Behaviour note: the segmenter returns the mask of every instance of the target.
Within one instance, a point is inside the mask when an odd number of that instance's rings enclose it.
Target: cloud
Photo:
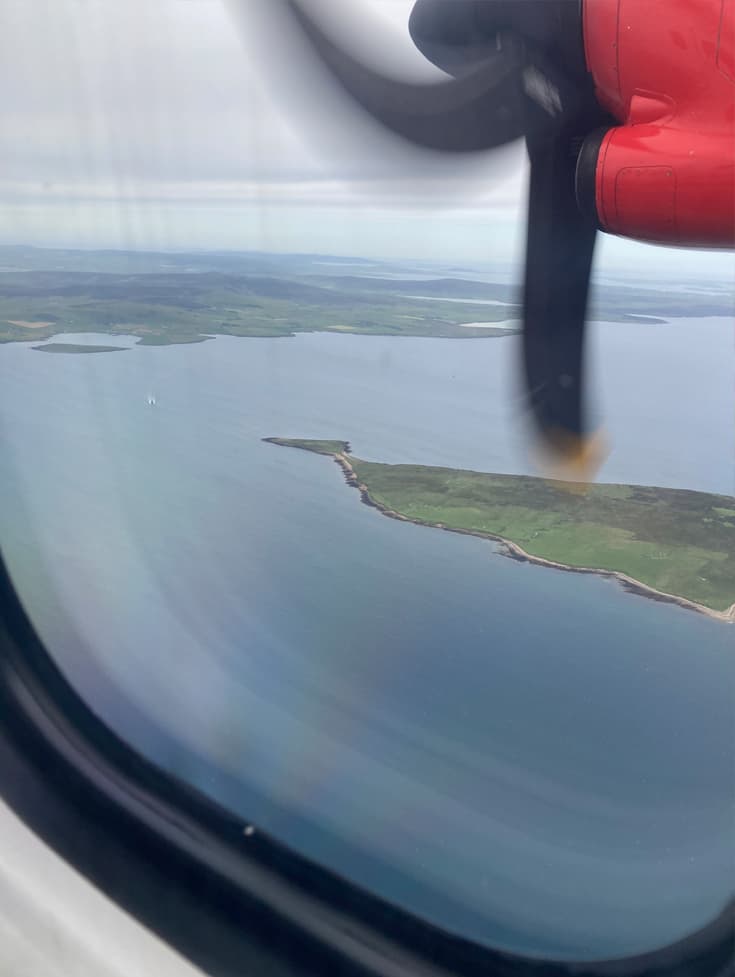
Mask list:
[[[130,0],[124,3],[41,2],[12,4],[0,40],[0,81],[4,94],[0,115],[5,176],[72,181],[94,178],[145,182],[150,179],[196,180],[298,171],[312,163],[296,137],[269,107],[254,84],[239,41],[220,3]]]
[[[0,40],[0,84],[4,93],[0,113],[0,134],[5,178],[63,182],[115,179],[130,182],[300,178],[340,168],[342,177],[389,177],[392,167],[374,156],[349,152],[346,138],[344,155],[334,161],[324,157],[307,137],[299,121],[290,114],[288,92],[280,104],[269,84],[264,63],[279,60],[279,50],[254,59],[253,50],[261,40],[252,29],[243,37],[220,2],[169,0],[128,0],[124,3],[37,0],[11,3]]]
[[[359,206],[359,201],[414,207],[497,205],[519,195],[523,180],[522,158],[517,149],[510,157],[517,174],[498,194],[489,160],[455,161],[388,151],[371,151],[370,138],[346,132],[346,119],[332,120],[331,128],[342,132],[339,150],[330,154],[293,113],[292,99],[270,85],[265,63],[277,56],[253,55],[263,39],[255,30],[237,31],[226,7],[215,0],[126,0],[126,4],[73,0],[10,3],[0,42],[0,85],[5,94],[0,109],[0,156],[3,160],[0,200],[56,204],[62,196],[70,202],[101,200],[177,202],[187,204],[258,201],[277,207],[319,203],[324,206]],[[385,37],[401,38],[404,52],[413,50],[405,27],[411,0],[371,0]]]
[[[238,34],[224,5],[214,0],[126,0],[125,5],[101,0],[24,0],[10,5],[0,40],[0,82],[6,95],[0,105],[0,241],[76,247],[217,248],[314,251],[382,256],[426,257],[504,251],[510,239],[507,229],[517,223],[507,205],[521,194],[523,152],[516,147],[516,175],[503,190],[488,179],[481,159],[470,170],[447,163],[417,172],[399,158],[387,159],[345,139],[340,153],[329,155],[307,138],[300,121],[279,99],[250,54],[257,37]],[[396,5],[391,1],[380,14],[389,29],[397,31]]]
[[[268,172],[260,179],[216,180],[202,178],[188,181],[171,179],[63,181],[57,179],[41,180],[0,180],[0,204],[6,205],[31,203],[46,206],[68,203],[119,202],[142,205],[153,202],[185,206],[205,204],[219,206],[248,204],[275,207],[311,206],[349,208],[384,206],[405,209],[429,210],[516,211],[516,189],[520,190],[520,179],[515,177],[500,187],[490,185],[478,189],[471,197],[470,206],[466,208],[465,187],[456,185],[452,179],[416,179],[409,176],[403,178],[375,179],[363,175],[337,180],[326,176],[315,179],[311,174],[303,174],[299,180],[283,174],[278,179]]]
[[[517,259],[524,234],[526,161],[523,146],[465,159],[411,153],[381,136],[321,83],[298,86],[298,73],[275,70],[287,47],[274,54],[253,22],[235,26],[232,4],[254,11],[262,0],[144,0],[6,0],[0,38],[0,238],[5,242],[90,246],[266,249],[484,260]],[[380,50],[395,69],[428,77],[437,74],[412,47],[406,26],[413,0],[349,0],[349,12],[362,29],[347,34],[366,51]],[[623,267],[696,267],[706,274],[732,274],[732,259],[605,241],[601,255]],[[317,0],[326,13],[346,8],[346,0]]]

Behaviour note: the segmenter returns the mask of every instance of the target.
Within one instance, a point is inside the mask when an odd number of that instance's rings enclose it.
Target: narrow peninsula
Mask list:
[[[592,573],[617,578],[627,590],[661,601],[674,603],[724,621],[735,622],[735,498],[687,490],[619,484],[570,484],[543,478],[414,465],[390,465],[365,461],[353,456],[348,441],[316,440],[268,437],[263,441],[332,457],[343,470],[348,484],[358,489],[364,502],[391,518],[494,540],[509,557],[573,572]]]

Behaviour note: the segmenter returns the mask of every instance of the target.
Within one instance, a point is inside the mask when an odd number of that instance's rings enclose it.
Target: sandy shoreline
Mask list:
[[[342,453],[332,455],[333,460],[341,467],[347,483],[359,491],[362,502],[391,518],[433,528],[464,535],[469,535],[499,543],[505,548],[505,555],[516,560],[545,566],[569,572],[591,574],[617,579],[627,591],[661,602],[672,603],[727,623],[735,623],[735,603],[724,611],[718,611],[683,597],[662,592],[621,572],[598,568],[572,566],[536,556],[525,551],[518,544],[494,534],[465,529],[448,527],[441,523],[434,523],[412,518],[388,508],[372,498],[366,485],[360,482],[347,456]]]

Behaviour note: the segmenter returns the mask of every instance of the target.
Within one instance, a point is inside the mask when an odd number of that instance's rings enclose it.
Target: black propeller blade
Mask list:
[[[524,294],[523,368],[528,399],[533,418],[542,436],[555,451],[568,454],[576,452],[587,434],[583,384],[585,321],[591,268],[596,236],[596,227],[577,210],[574,191],[576,161],[569,151],[570,138],[563,129],[556,138],[528,146],[531,166],[529,195]]]
[[[590,430],[585,400],[584,365],[587,303],[597,230],[596,218],[578,208],[576,192],[579,151],[585,136],[607,119],[594,98],[593,92],[583,84],[578,86],[576,103],[566,100],[550,131],[528,135],[526,140],[530,163],[530,175],[523,302],[524,322],[522,349],[523,375],[531,416],[543,443],[558,458],[579,463],[579,474],[584,476],[586,463],[595,461],[589,446]],[[542,79],[550,88],[549,97],[571,83],[553,63],[543,63]],[[529,91],[526,110],[529,115],[543,110]]]
[[[301,0],[286,0],[288,6],[325,64],[346,91],[373,117],[395,133],[424,148],[455,152],[469,152],[498,147],[526,135],[523,124],[521,75],[523,64],[522,46],[510,37],[498,41],[485,55],[459,77],[432,84],[417,84],[386,77],[355,58],[336,44],[310,14]]]
[[[556,459],[581,463],[577,474],[583,476],[590,457],[583,382],[586,309],[596,234],[595,221],[578,210],[575,194],[575,175],[579,150],[585,135],[609,120],[597,103],[585,69],[580,0],[417,0],[408,25],[415,43],[428,59],[454,76],[446,82],[430,85],[409,84],[385,77],[342,50],[307,12],[307,0],[284,0],[322,60],[345,90],[378,121],[415,144],[454,153],[497,147],[523,135],[527,143],[531,167],[524,294],[523,378],[534,426]]]

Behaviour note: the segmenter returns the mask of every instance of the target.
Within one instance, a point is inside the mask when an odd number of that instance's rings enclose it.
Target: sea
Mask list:
[[[587,959],[642,953],[678,939],[708,922],[733,894],[735,874],[735,627],[680,607],[628,593],[616,581],[514,562],[490,542],[391,520],[363,504],[331,459],[262,442],[268,436],[346,439],[360,458],[516,473],[534,473],[517,381],[518,337],[437,339],[316,333],[269,339],[218,337],[197,345],[134,346],[112,353],[41,355],[30,342],[0,346],[0,541],[19,593],[55,661],[96,712],[137,749],[267,833],[353,881],[449,930],[492,946],[534,956]],[[735,494],[734,350],[731,320],[687,318],[669,322],[593,323],[589,352],[595,410],[612,447],[598,479]],[[53,341],[110,345],[108,335],[58,336]]]

